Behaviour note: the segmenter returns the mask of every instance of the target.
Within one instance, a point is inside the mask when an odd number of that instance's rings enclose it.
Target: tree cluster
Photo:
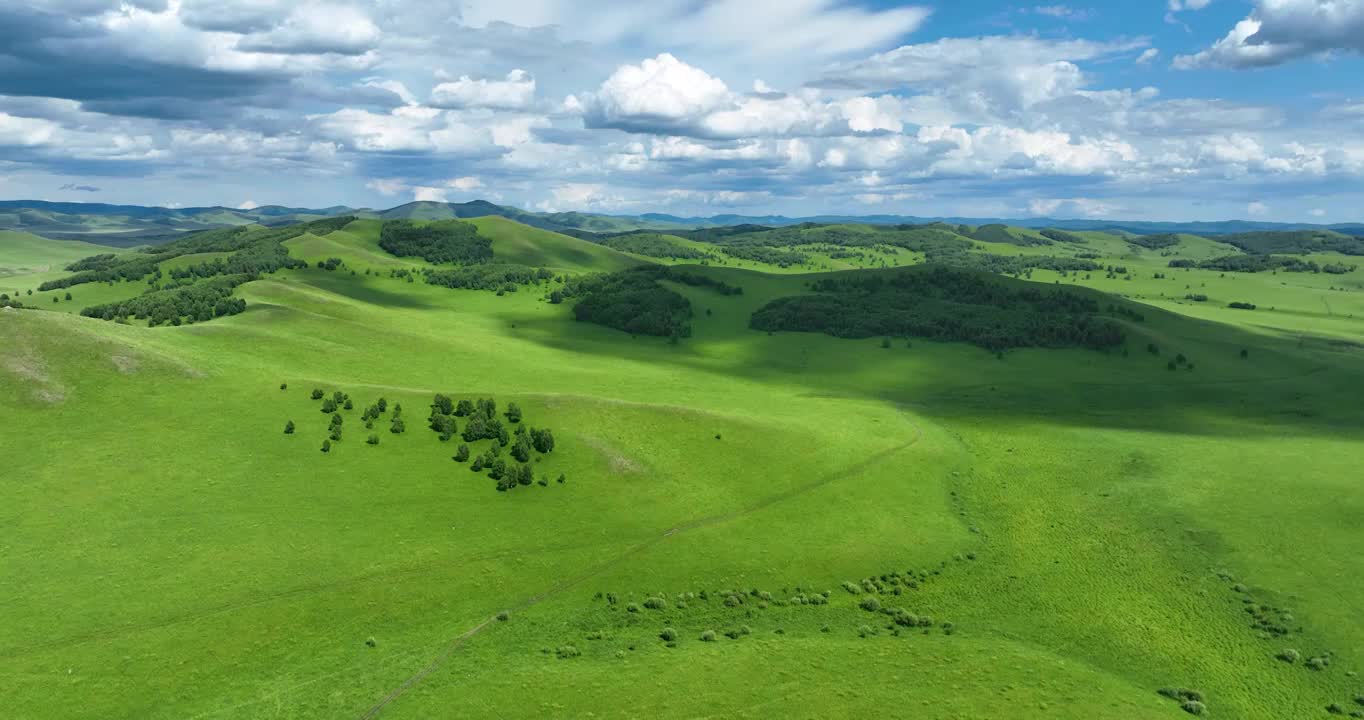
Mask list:
[[[1140,235],[1131,236],[1127,238],[1127,243],[1148,249],[1157,250],[1171,247],[1179,244],[1180,238],[1177,234],[1169,233],[1164,234]]]
[[[597,324],[635,334],[665,337],[689,337],[691,331],[689,323],[692,313],[690,302],[679,294],[659,284],[653,273],[634,271],[624,271],[616,273],[588,275],[570,279],[563,290],[564,294],[579,299],[573,309],[576,320]]]
[[[510,264],[479,264],[446,269],[425,269],[424,278],[428,284],[455,289],[472,289],[505,292],[515,292],[519,286],[534,285],[553,278],[554,274],[549,269]]]
[[[185,322],[200,322],[245,312],[246,300],[230,297],[237,285],[256,279],[254,275],[231,275],[216,277],[194,284],[173,289],[152,291],[130,299],[85,308],[80,312],[84,316],[109,320],[119,320],[133,317],[146,320],[151,326],[166,324],[179,325]]]
[[[844,338],[911,336],[972,343],[995,352],[1018,347],[1083,347],[1102,350],[1123,344],[1125,337],[1119,325],[1101,315],[1094,299],[1064,290],[1014,289],[980,274],[952,268],[938,267],[906,271],[823,278],[812,286],[817,294],[780,298],[754,312],[749,326],[762,331],[786,330],[820,332]]]
[[[418,257],[435,264],[473,264],[489,262],[493,257],[491,239],[480,235],[475,225],[457,220],[447,220],[420,225],[410,220],[386,220],[381,228],[379,246],[391,254],[401,257]]]
[[[584,234],[586,240],[620,251],[648,257],[682,260],[699,260],[713,258],[712,254],[683,245],[659,233],[647,232],[632,232],[623,234],[601,235]]]
[[[1087,244],[1088,240],[1082,236],[1062,230],[1049,228],[1038,231],[1041,235],[1056,242],[1075,244]]]
[[[1170,262],[1170,267],[1191,267],[1228,272],[1253,273],[1282,270],[1288,272],[1308,272],[1317,273],[1322,272],[1322,267],[1315,262],[1295,257],[1276,255],[1230,255],[1210,259],[1195,263],[1187,260],[1175,260]]]

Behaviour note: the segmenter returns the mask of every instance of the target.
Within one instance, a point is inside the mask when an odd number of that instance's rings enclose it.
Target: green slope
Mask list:
[[[0,571],[10,592],[0,607],[0,668],[14,717],[266,718],[475,717],[887,716],[1069,719],[1185,717],[1157,688],[1187,686],[1205,694],[1209,716],[1261,720],[1324,716],[1328,702],[1351,703],[1364,662],[1360,596],[1363,429],[1351,388],[1364,381],[1358,338],[1364,317],[1360,276],[1227,276],[1196,270],[1158,279],[1167,258],[1146,252],[1128,260],[1134,279],[1037,274],[1039,290],[1063,281],[1143,299],[1146,322],[1131,323],[1127,352],[1024,350],[997,357],[966,344],[867,340],[748,330],[748,314],[771,299],[806,292],[812,278],[712,266],[687,268],[745,288],[737,297],[674,283],[694,305],[694,336],[675,345],[573,321],[571,306],[545,303],[539,292],[455,291],[389,276],[290,270],[241,287],[246,313],[191,326],[148,328],[38,311],[0,312],[0,400],[10,432],[0,433],[7,489]],[[519,403],[529,424],[553,429],[559,445],[534,470],[568,481],[498,493],[424,426],[433,392]],[[622,268],[622,259],[491,218],[477,221],[500,256],[576,270]],[[290,239],[290,252],[378,263],[377,222],[361,221],[325,236]],[[921,581],[876,593],[878,602],[936,620],[912,632],[867,609],[842,584],[913,569]],[[319,453],[328,419],[307,396],[312,387],[345,390],[358,401],[333,452]],[[360,410],[381,396],[404,405],[409,429],[367,446]],[[1205,283],[1209,294],[1270,296],[1285,309],[1250,313],[1174,300]],[[1249,604],[1292,607],[1296,626],[1287,638],[1262,639],[1250,625]],[[1334,658],[1322,673],[1273,659],[1287,647]],[[1166,370],[1176,352],[1188,356],[1196,370]],[[791,600],[830,590],[828,605]],[[665,627],[678,631],[674,648],[658,637]],[[0,266],[19,256],[0,243]]]
[[[583,240],[527,226],[502,217],[490,216],[467,221],[477,226],[482,235],[492,238],[494,257],[500,262],[581,272],[586,271],[611,271],[639,265],[642,261],[620,252]]]

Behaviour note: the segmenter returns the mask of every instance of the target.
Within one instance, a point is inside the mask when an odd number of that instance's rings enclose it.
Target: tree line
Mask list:
[[[816,294],[780,298],[759,309],[751,317],[750,326],[755,330],[820,332],[843,338],[888,337],[920,337],[939,340],[968,342],[995,352],[1018,347],[1082,347],[1102,350],[1123,344],[1125,336],[1118,324],[1099,314],[1100,308],[1092,298],[1064,290],[1014,289],[978,273],[948,267],[933,267],[928,269],[824,278],[811,285]]]

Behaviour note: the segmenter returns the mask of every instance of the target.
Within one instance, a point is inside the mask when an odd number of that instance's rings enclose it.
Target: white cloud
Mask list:
[[[1168,9],[1172,12],[1177,12],[1187,10],[1195,11],[1204,9],[1210,5],[1213,0],[1168,0]]]
[[[461,177],[447,181],[448,187],[461,191],[469,191],[483,187],[482,181],[476,177]]]
[[[536,88],[536,80],[524,70],[517,69],[510,72],[504,80],[472,79],[468,76],[462,76],[457,80],[436,85],[431,92],[431,105],[438,107],[462,109],[467,108],[488,108],[502,110],[528,110],[534,103]]]
[[[1269,206],[1262,202],[1256,201],[1248,204],[1246,208],[1247,213],[1252,216],[1262,216],[1268,213],[1270,209]]]
[[[1175,57],[1174,66],[1180,69],[1215,67],[1240,69],[1269,66],[1308,56],[1316,56],[1335,51],[1364,52],[1364,3],[1359,0],[1255,0],[1255,6],[1250,15],[1236,24],[1227,34],[1208,49],[1192,55],[1183,55]]]
[[[248,199],[237,205],[236,208],[242,210],[252,210],[258,208],[259,204],[257,202]]]
[[[585,119],[589,127],[612,127],[621,129],[648,132],[694,123],[701,117],[732,104],[732,96],[724,82],[679,60],[670,54],[665,53],[636,65],[622,65],[587,99]]]
[[[1309,211],[1309,213],[1311,216],[1319,218],[1324,217],[1328,214],[1326,210],[1321,208],[1315,208]]]
[[[378,42],[381,32],[365,13],[353,6],[324,3],[306,3],[296,8],[282,23],[268,32],[245,35],[238,40],[235,47],[242,51],[287,54],[328,54],[359,55],[371,50]]]
[[[1136,63],[1140,65],[1148,65],[1155,61],[1160,56],[1160,50],[1156,48],[1148,48],[1140,54],[1136,60]]]
[[[448,202],[448,189],[425,186],[415,186],[411,188],[414,201],[421,202],[436,202],[441,203]]]
[[[1092,217],[1105,217],[1113,214],[1118,208],[1112,203],[1093,199],[1080,197],[1081,198],[1040,198],[1029,201],[1028,208],[1029,213],[1036,216],[1067,217],[1075,216]]]
[[[377,178],[369,180],[366,184],[366,187],[384,196],[389,197],[394,196],[404,191],[407,187],[405,183],[398,179],[383,179]]]

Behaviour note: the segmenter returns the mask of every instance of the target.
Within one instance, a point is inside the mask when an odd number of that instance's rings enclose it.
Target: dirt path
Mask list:
[[[918,443],[923,437],[922,427],[912,423],[913,435],[902,444],[877,452],[846,468],[833,472],[733,511],[702,517],[671,528],[628,549],[611,559],[563,581],[540,593],[523,599],[508,607],[507,611],[520,611],[554,597],[586,581],[618,567],[631,558],[670,538],[692,531],[743,518],[774,505],[808,493],[837,481],[855,476],[877,463]],[[490,617],[451,640],[442,651],[425,666],[405,680],[360,716],[362,720],[374,719],[387,707],[399,699],[409,690],[443,666],[461,646],[484,630],[494,621]]]

